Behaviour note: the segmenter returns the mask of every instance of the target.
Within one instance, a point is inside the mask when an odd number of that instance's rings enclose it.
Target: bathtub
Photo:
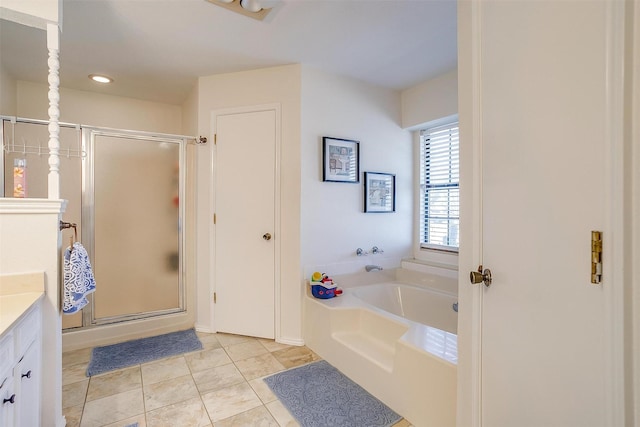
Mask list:
[[[305,299],[304,331],[306,345],[353,380],[416,426],[455,426],[457,367],[457,315],[452,306],[457,300],[455,296],[446,292],[410,283],[394,281],[354,287],[344,286],[344,295],[326,300],[319,300],[312,297],[309,290]],[[440,279],[431,276],[430,281]]]
[[[391,314],[425,325],[430,326],[454,334],[457,330],[457,314],[452,305],[458,301],[455,296],[434,290],[397,282],[390,282],[358,287],[347,291],[365,303]]]

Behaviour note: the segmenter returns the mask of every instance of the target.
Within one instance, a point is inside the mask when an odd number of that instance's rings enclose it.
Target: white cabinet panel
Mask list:
[[[40,417],[39,404],[41,373],[40,371],[41,351],[39,342],[34,341],[28,349],[14,370],[14,378],[17,398],[15,411],[16,415],[15,426],[40,426]]]
[[[14,426],[15,402],[15,391],[13,375],[13,370],[10,370],[0,375],[0,427]]]
[[[0,337],[0,427],[36,427],[40,425],[41,399],[41,366],[42,362],[41,351],[41,309],[38,302],[20,320]]]

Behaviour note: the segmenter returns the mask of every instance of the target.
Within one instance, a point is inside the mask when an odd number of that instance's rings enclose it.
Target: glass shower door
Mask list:
[[[184,310],[184,296],[181,257],[183,245],[181,229],[182,209],[181,166],[184,160],[184,141],[133,133],[112,133],[102,130],[90,130],[88,163],[85,179],[85,212],[88,216],[83,223],[94,229],[90,245],[96,283],[90,324],[103,324],[170,313]]]

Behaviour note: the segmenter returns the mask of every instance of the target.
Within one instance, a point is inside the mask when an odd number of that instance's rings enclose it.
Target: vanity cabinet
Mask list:
[[[17,322],[0,337],[0,427],[36,427],[40,425],[41,385],[41,308],[37,301]]]

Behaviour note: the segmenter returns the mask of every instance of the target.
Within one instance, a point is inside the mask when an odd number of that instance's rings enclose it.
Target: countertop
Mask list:
[[[29,292],[14,295],[0,296],[0,337],[36,302],[45,294],[42,292]]]
[[[44,273],[27,273],[23,274],[17,274],[0,276],[0,337],[17,322],[21,317],[25,313],[40,299],[44,296]]]

